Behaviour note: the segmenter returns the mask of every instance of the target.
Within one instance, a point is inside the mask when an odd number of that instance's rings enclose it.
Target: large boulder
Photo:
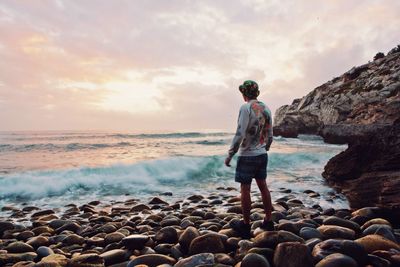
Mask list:
[[[326,142],[340,144],[349,144],[348,149],[331,159],[325,168],[323,176],[331,185],[342,190],[350,202],[351,207],[356,208],[367,206],[378,206],[387,209],[392,218],[400,218],[400,89],[400,52],[396,51],[384,57],[358,67],[353,68],[347,72],[316,88],[301,99],[295,99],[291,105],[282,106],[276,111],[274,121],[274,134],[286,137],[295,137],[301,134],[316,134],[322,136]]]

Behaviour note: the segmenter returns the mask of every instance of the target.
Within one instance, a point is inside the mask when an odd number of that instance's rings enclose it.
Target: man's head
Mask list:
[[[251,99],[255,99],[258,97],[259,93],[258,84],[254,81],[250,80],[246,80],[243,84],[239,86],[239,90],[243,95],[245,97],[251,100]]]

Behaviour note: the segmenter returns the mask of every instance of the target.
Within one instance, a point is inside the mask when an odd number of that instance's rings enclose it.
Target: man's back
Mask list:
[[[239,149],[239,156],[255,156],[265,154],[272,142],[272,118],[270,110],[263,102],[256,100],[251,100],[241,106],[238,121],[238,127],[230,149],[229,154],[235,154]]]

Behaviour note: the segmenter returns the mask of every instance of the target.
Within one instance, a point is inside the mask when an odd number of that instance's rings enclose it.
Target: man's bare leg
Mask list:
[[[250,191],[251,189],[251,184],[245,184],[241,183],[241,203],[243,216],[243,220],[245,224],[249,224],[250,223],[250,219],[251,201]]]
[[[266,181],[265,179],[256,179],[257,184],[259,189],[261,193],[263,205],[264,206],[265,216],[264,220],[267,221],[271,221],[272,205],[270,192],[267,186]]]

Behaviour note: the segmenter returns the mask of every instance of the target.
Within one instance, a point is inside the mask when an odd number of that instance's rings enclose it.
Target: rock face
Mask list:
[[[399,217],[400,201],[400,52],[394,50],[386,56],[364,65],[354,68],[340,76],[316,88],[303,98],[294,100],[292,104],[283,106],[276,111],[275,118],[274,134],[286,137],[296,137],[300,134],[317,134],[323,137],[326,143],[349,144],[348,149],[331,159],[326,166],[323,175],[329,184],[343,191],[353,208],[357,208],[365,206],[376,206],[386,208]]]

